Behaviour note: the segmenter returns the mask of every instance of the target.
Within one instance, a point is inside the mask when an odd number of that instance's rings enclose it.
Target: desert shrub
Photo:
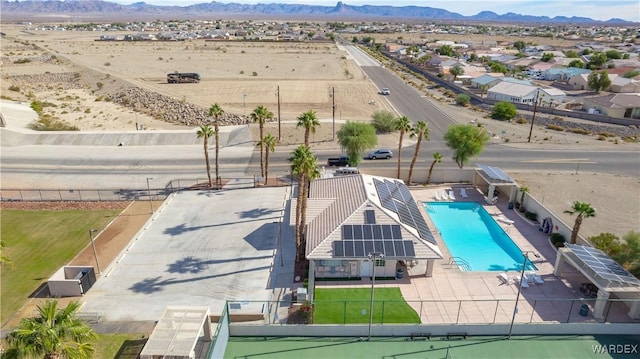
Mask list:
[[[591,131],[579,128],[571,128],[567,130],[569,132],[579,134],[587,135],[591,134]]]
[[[88,109],[85,109],[84,113],[91,113],[91,109],[90,108],[86,108]]]
[[[252,76],[255,76],[253,77],[258,76],[258,73],[255,71],[253,71]]]
[[[97,82],[96,85],[98,89],[102,89],[104,85],[102,82]]]
[[[18,92],[20,91],[20,87],[16,85],[12,85],[10,86],[9,86],[8,90]]]
[[[502,101],[495,104],[492,111],[491,118],[502,121],[507,121],[512,119],[517,116],[517,110],[514,104],[507,102]]]
[[[31,61],[31,60],[26,58],[22,58],[20,59],[19,59],[13,62],[15,64],[19,64],[30,63]]]
[[[602,135],[599,135],[597,138],[597,140],[602,141],[606,141],[607,139],[607,137]]]
[[[111,66],[111,63],[110,62],[106,62],[105,61],[104,66]]]
[[[244,74],[244,70],[241,70],[240,73],[241,75]]]
[[[388,111],[377,111],[372,114],[372,120],[373,118],[372,124],[376,130],[376,133],[380,134],[383,133],[390,133],[395,131],[395,122],[396,118],[394,114]]]
[[[598,134],[599,136],[608,137],[616,137],[616,135],[612,133],[608,132],[599,132]]]
[[[564,247],[565,239],[563,235],[559,233],[552,233],[550,237],[550,240],[553,245],[557,248]]]
[[[535,222],[536,220],[537,222],[537,213],[527,211],[525,214],[525,217],[530,220]]]
[[[552,124],[550,124],[545,127],[545,128],[551,130],[562,132],[564,131],[564,128],[561,126],[556,125]]]
[[[518,124],[526,124],[527,122],[528,121],[524,118],[519,118],[514,121]]]
[[[464,93],[460,93],[456,98],[456,104],[461,106],[465,106],[469,105],[471,99],[469,95]]]

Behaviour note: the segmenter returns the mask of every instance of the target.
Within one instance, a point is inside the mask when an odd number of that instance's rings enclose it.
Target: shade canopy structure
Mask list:
[[[615,261],[603,252],[593,247],[581,245],[565,243],[565,247],[559,249],[554,270],[554,275],[559,275],[563,263],[567,262],[581,273],[592,283],[598,288],[597,299],[594,311],[594,317],[598,318],[602,318],[606,303],[611,294],[616,294],[618,297],[626,299],[636,299],[630,306],[629,316],[633,318],[640,318],[640,280],[634,276]]]
[[[164,311],[162,316],[156,325],[148,340],[140,354],[140,358],[147,359],[162,357],[179,358],[195,358],[195,349],[199,336],[204,335],[206,341],[211,341],[211,332],[208,307],[169,306]]]
[[[488,197],[491,198],[496,187],[506,187],[509,189],[504,191],[509,197],[510,202],[514,201],[517,191],[518,186],[514,179],[507,175],[502,169],[482,164],[478,164],[478,168],[476,170],[473,181],[474,185],[478,185],[475,175],[488,185]]]

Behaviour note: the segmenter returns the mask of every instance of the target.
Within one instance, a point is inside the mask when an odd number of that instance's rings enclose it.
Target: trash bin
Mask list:
[[[511,202],[509,203],[508,204],[508,209],[512,209],[514,208],[514,204],[515,203]]]
[[[579,313],[582,316],[587,316],[589,312],[589,308],[587,304],[582,304],[584,305],[581,305]]]
[[[403,278],[404,270],[403,268],[398,268],[396,273],[396,277],[397,279],[401,279]]]

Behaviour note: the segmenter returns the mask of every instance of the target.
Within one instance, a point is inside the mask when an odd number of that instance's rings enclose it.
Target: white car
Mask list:
[[[383,95],[390,95],[390,91],[389,88],[381,88],[383,89],[379,92]]]

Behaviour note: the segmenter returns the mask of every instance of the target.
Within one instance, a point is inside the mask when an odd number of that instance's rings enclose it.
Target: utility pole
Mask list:
[[[335,112],[336,108],[335,99],[335,87],[332,87],[332,95],[331,93],[332,101],[332,140],[335,141]]]
[[[278,142],[282,141],[281,140],[281,111],[280,92],[280,88],[278,84],[277,89],[277,96],[278,120]]]
[[[534,102],[534,106],[531,124],[530,130],[528,138],[528,143],[530,143],[535,119],[536,111],[537,111],[538,101],[539,89],[537,89],[536,96]]]

